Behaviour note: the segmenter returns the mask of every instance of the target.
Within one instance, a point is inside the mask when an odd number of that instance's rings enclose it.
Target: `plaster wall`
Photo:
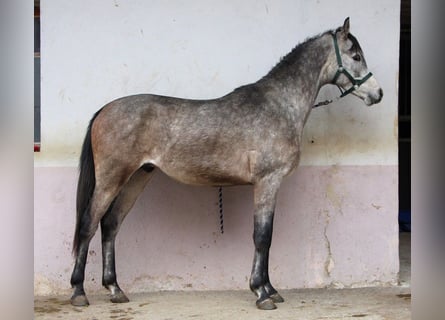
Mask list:
[[[279,59],[305,38],[339,26],[348,15],[351,19],[351,31],[358,38],[367,58],[368,66],[380,82],[385,94],[382,103],[369,108],[352,96],[313,111],[306,126],[301,167],[285,181],[279,196],[271,257],[271,280],[280,288],[340,286],[357,286],[396,283],[398,270],[397,181],[397,121],[399,1],[342,1],[340,5],[327,0],[315,1],[143,1],[139,0],[61,1],[41,0],[41,83],[42,95],[41,152],[35,155],[35,294],[59,293],[69,291],[69,278],[72,266],[71,245],[75,215],[75,193],[79,152],[88,122],[95,111],[110,100],[130,94],[151,93],[197,99],[219,97],[242,85],[255,81],[266,73]],[[117,265],[120,284],[129,291],[181,289],[247,289],[253,253],[252,232],[252,187],[224,188],[225,234],[220,235],[216,189],[181,185],[158,172],[141,196],[122,227],[117,243]],[[87,268],[87,290],[100,289],[101,263],[99,240],[97,235],[91,246]],[[320,93],[319,100],[338,96],[336,88],[326,87]]]

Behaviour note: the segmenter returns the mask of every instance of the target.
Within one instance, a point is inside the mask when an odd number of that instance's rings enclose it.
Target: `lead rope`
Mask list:
[[[342,96],[329,100],[322,101],[314,105],[313,104],[313,108],[315,108],[320,106],[324,106],[337,101],[341,99],[343,96],[342,94]],[[341,94],[345,93],[344,92],[341,87],[337,85],[337,87],[340,91]]]
[[[220,230],[221,234],[224,234],[224,224],[223,207],[223,199],[222,188],[220,185],[218,192],[218,200],[219,210],[220,226]]]

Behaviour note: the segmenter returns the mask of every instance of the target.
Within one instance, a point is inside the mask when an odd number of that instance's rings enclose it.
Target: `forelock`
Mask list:
[[[352,45],[350,49],[348,50],[353,51],[363,53],[359,43],[358,41],[353,35],[349,33],[348,35],[348,39],[352,42]]]

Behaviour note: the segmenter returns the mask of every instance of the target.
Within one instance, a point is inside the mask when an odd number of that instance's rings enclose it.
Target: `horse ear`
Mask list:
[[[343,26],[340,29],[340,33],[341,37],[345,40],[349,37],[348,36],[350,29],[350,19],[351,18],[347,17],[344,22]]]

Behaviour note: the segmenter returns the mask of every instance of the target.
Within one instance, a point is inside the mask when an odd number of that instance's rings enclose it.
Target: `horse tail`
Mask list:
[[[79,175],[77,188],[76,211],[76,224],[73,243],[73,247],[72,251],[74,256],[77,257],[79,250],[79,243],[82,236],[83,235],[88,233],[91,221],[90,212],[90,201],[93,195],[96,183],[95,176],[95,172],[91,138],[91,130],[94,121],[101,110],[99,110],[93,117],[90,122],[82,146],[79,167]]]

